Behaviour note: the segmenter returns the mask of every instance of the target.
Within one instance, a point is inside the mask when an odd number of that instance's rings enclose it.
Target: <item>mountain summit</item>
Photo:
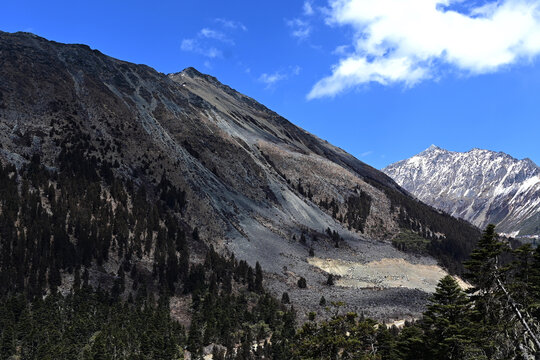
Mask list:
[[[535,235],[540,234],[540,168],[529,159],[518,160],[505,153],[475,148],[466,152],[452,152],[433,145],[424,151],[408,159],[390,165],[382,170],[408,191],[424,202],[470,222],[480,227],[484,227],[490,223],[497,224],[498,231],[516,236]]]

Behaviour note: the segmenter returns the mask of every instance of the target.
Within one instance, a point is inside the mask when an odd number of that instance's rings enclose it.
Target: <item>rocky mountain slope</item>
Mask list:
[[[464,153],[448,151],[433,145],[427,149],[409,159],[397,162],[382,170],[404,188],[424,202],[483,228],[490,223],[496,224],[498,231],[515,236],[536,235],[540,234],[540,168],[529,159],[518,160],[504,153],[478,149],[474,149]]]
[[[417,201],[387,176],[340,149],[306,132],[257,102],[193,68],[167,75],[145,66],[114,59],[84,45],[59,44],[27,33],[0,33],[0,160],[20,168],[38,155],[41,163],[52,172],[58,171],[67,158],[72,163],[91,164],[104,177],[114,176],[125,180],[149,194],[159,194],[162,183],[181,190],[186,204],[182,211],[182,221],[197,230],[197,237],[223,254],[232,254],[254,266],[257,260],[266,272],[265,285],[278,296],[287,291],[294,305],[308,309],[317,307],[322,294],[327,300],[344,300],[351,309],[361,309],[373,316],[391,318],[418,314],[424,306],[428,290],[433,290],[436,280],[422,279],[424,266],[435,267],[438,262],[452,271],[460,271],[460,263],[468,254],[479,234],[477,229]],[[389,267],[385,270],[401,282],[384,282],[387,275],[373,274],[365,276],[354,271],[339,271],[342,282],[333,287],[325,284],[330,271],[318,263],[344,262],[364,265],[384,259],[404,260],[420,280],[413,284],[400,274],[400,267]],[[400,250],[416,249],[416,253],[404,252],[393,247],[391,241],[405,232],[413,234],[414,248],[402,242]],[[302,277],[307,280],[307,289],[298,288],[297,281]],[[142,257],[139,261],[151,267],[151,260]],[[82,165],[80,171],[90,171]]]

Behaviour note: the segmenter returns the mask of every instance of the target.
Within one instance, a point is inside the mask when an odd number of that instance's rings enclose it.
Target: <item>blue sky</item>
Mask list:
[[[517,158],[528,157],[540,165],[540,67],[536,56],[540,51],[540,21],[538,1],[513,0],[489,1],[438,0],[226,1],[88,1],[21,1],[3,3],[0,19],[0,31],[29,31],[54,41],[86,44],[116,58],[149,65],[164,73],[177,72],[188,66],[193,66],[259,101],[296,124],[342,148],[376,168],[414,155],[432,144],[454,151],[465,151],[475,147],[506,152]]]

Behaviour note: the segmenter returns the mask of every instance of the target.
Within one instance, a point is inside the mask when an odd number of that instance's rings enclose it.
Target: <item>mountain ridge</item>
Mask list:
[[[449,151],[432,145],[427,149],[408,159],[396,162],[382,170],[392,177],[408,191],[424,202],[472,222],[477,226],[484,227],[491,222],[497,224],[499,231],[514,236],[538,235],[540,232],[538,228],[540,208],[540,168],[530,158],[518,159],[503,152],[474,148],[466,152]]]

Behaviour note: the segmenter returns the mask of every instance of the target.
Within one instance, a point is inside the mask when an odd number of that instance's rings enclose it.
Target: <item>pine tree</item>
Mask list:
[[[331,286],[333,286],[335,282],[334,283],[334,278],[333,274],[329,274],[326,282],[326,285]]]
[[[471,282],[474,287],[470,292],[475,293],[480,290],[480,296],[490,291],[496,287],[496,278],[499,274],[498,265],[499,267],[499,257],[503,251],[504,244],[498,240],[494,225],[490,223],[487,227],[478,243],[476,249],[470,254],[470,259],[464,263],[467,272],[464,277]]]
[[[290,303],[290,299],[289,296],[287,292],[284,292],[282,295],[281,303],[282,302],[284,304],[288,304]]]
[[[264,292],[263,291],[263,274],[262,269],[258,261],[256,262],[255,273],[255,279],[254,288],[255,292],[260,293]]]
[[[473,317],[476,327],[475,340],[482,348],[488,358],[507,358],[515,356],[516,344],[509,336],[516,324],[516,320],[509,304],[500,287],[502,272],[500,268],[500,257],[506,249],[505,245],[498,239],[494,225],[489,224],[478,242],[476,248],[471,254],[469,260],[463,263],[466,269],[465,278],[473,285],[468,291],[471,295],[475,310]]]
[[[424,343],[422,330],[417,326],[414,325],[410,326],[405,326],[401,331],[398,338],[396,346],[397,351],[400,359],[405,360],[424,360],[422,359],[431,360],[426,355],[426,349]]]
[[[422,327],[424,330],[424,342],[432,359],[465,359],[469,353],[473,352],[474,345],[472,342],[474,332],[473,325],[470,321],[472,313],[471,304],[469,299],[452,276],[448,275],[439,281],[435,292],[430,300],[431,302],[423,316]]]
[[[16,350],[15,341],[15,335],[13,327],[11,324],[5,324],[1,332],[0,343],[0,358],[7,359],[11,356],[15,354]]]
[[[380,358],[386,360],[398,360],[399,356],[396,350],[395,338],[393,334],[390,332],[386,326],[382,325],[377,330],[376,338],[377,344],[377,354],[380,355]]]

